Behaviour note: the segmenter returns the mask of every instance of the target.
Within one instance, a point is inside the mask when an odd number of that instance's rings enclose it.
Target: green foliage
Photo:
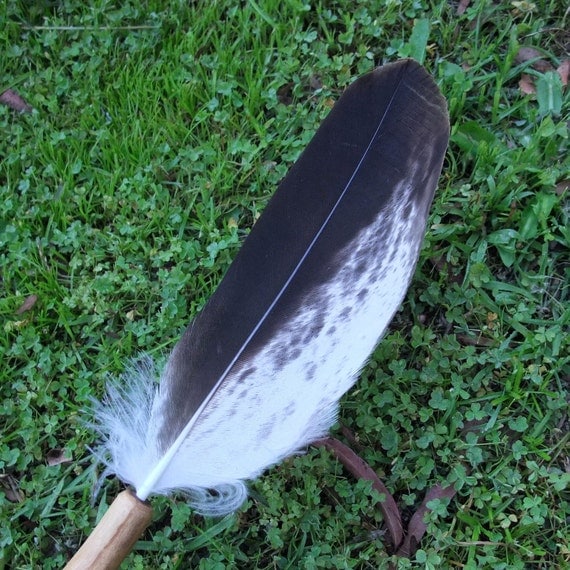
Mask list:
[[[552,1],[494,3],[475,1],[459,16],[453,3],[400,0],[365,2],[286,1],[137,3],[129,0],[116,6],[108,2],[5,2],[0,8],[0,92],[12,87],[35,109],[24,115],[0,105],[0,296],[2,368],[0,374],[0,568],[62,568],[120,488],[117,481],[106,481],[94,507],[90,501],[97,474],[87,448],[95,442],[83,421],[90,398],[102,395],[107,374],[120,374],[127,359],[142,351],[164,354],[211,294],[278,183],[308,141],[334,101],[351,80],[380,63],[410,56],[424,62],[448,99],[452,125],[451,142],[417,273],[407,300],[354,390],[343,399],[341,421],[357,435],[359,452],[380,475],[403,509],[416,510],[428,488],[439,482],[453,484],[459,493],[453,500],[432,502],[426,537],[412,559],[397,561],[398,568],[564,568],[570,560],[569,532],[568,305],[569,219],[568,92],[554,71],[540,72],[516,58],[520,46],[535,46],[556,69],[565,51],[563,3]],[[192,515],[182,498],[154,500],[155,520],[125,564],[125,568],[386,568],[391,560],[383,540],[382,519],[371,485],[350,479],[326,451],[314,449],[275,468],[254,484],[246,509],[218,521]],[[521,94],[517,84],[523,72],[535,79],[536,98]],[[50,452],[63,449],[72,462],[49,465]],[[38,297],[31,310],[17,311],[31,294]]]

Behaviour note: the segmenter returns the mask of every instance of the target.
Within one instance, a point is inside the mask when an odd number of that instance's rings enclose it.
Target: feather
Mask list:
[[[449,124],[445,101],[427,71],[410,59],[379,68],[355,81],[343,94],[269,202],[213,296],[180,339],[161,371],[148,356],[132,366],[120,384],[112,385],[106,398],[96,409],[96,418],[103,441],[97,453],[109,471],[135,487],[138,499],[175,490],[186,490],[196,511],[213,516],[237,509],[247,496],[246,482],[326,433],[335,420],[339,398],[352,386],[403,299],[416,266],[428,215],[448,142]]]

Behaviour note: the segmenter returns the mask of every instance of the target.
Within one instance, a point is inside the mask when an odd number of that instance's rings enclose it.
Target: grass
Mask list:
[[[410,55],[423,60],[448,99],[453,133],[421,258],[408,298],[357,385],[342,401],[341,420],[356,436],[359,453],[376,469],[404,511],[412,515],[428,488],[441,481],[459,490],[452,502],[436,501],[429,516],[428,533],[411,560],[397,560],[397,568],[566,568],[570,562],[569,323],[568,91],[554,72],[537,70],[516,58],[521,46],[535,47],[555,69],[569,49],[568,14],[559,1],[472,3],[458,16],[456,3],[419,0],[309,2],[305,0],[229,2],[122,2],[119,7],[104,0],[90,2],[7,2],[0,7],[0,91],[12,87],[35,109],[26,115],[0,106],[0,297],[2,366],[0,374],[0,569],[61,568],[120,489],[119,481],[107,480],[94,506],[89,502],[97,473],[87,448],[95,442],[82,422],[90,397],[102,395],[108,374],[120,374],[127,359],[142,350],[158,354],[167,351],[213,291],[272,192],[346,85],[376,65]],[[383,540],[382,521],[369,484],[353,481],[324,449],[314,449],[271,470],[251,485],[251,498],[240,512],[219,520],[196,517],[180,497],[155,499],[154,521],[124,565],[133,569],[184,568],[386,568],[392,559]],[[525,73],[536,83],[537,96],[522,94],[518,83]],[[61,451],[73,460],[52,465],[47,460]],[[17,312],[31,294],[38,298],[31,310]]]

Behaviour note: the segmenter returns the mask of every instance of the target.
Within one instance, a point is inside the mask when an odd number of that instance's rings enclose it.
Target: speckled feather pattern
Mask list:
[[[138,498],[179,489],[188,491],[197,510],[206,514],[222,514],[238,507],[247,495],[245,482],[260,475],[263,470],[325,435],[336,417],[338,400],[352,386],[403,299],[414,271],[449,134],[446,104],[431,79],[419,65],[407,60],[384,68],[356,82],[344,97],[347,102],[322,127],[327,143],[317,135],[263,215],[212,300],[175,348],[160,376],[160,388],[154,388],[152,366],[147,362],[128,377],[127,388],[115,389],[97,411],[105,440],[100,452],[110,470],[137,489]],[[327,145],[338,153],[331,162],[342,160],[344,144],[352,163],[339,168],[339,186],[329,204],[315,210],[318,219],[310,220],[311,212],[296,212],[292,202],[306,200],[305,194],[295,194],[299,180],[314,184],[300,189],[303,193],[329,192],[319,187],[320,175],[310,172],[314,158]],[[250,277],[242,269],[262,255],[265,245],[275,258],[262,262],[276,265],[282,273],[267,279],[268,294],[257,275]],[[281,250],[278,235],[271,244],[272,221],[277,235],[286,215],[296,226],[289,256],[286,240]],[[384,108],[354,116],[359,103],[384,88],[390,92],[381,94]],[[216,340],[227,326],[240,340],[230,354]],[[234,299],[237,284],[252,290],[253,299],[246,298],[247,312]],[[208,378],[195,379],[196,370],[217,371]],[[219,322],[220,315],[237,316],[230,322]],[[370,116],[377,116],[376,124],[368,125]],[[331,143],[329,134],[343,134]],[[360,138],[361,127],[371,134]],[[252,311],[256,318],[246,321]],[[341,121],[354,121],[346,127]]]

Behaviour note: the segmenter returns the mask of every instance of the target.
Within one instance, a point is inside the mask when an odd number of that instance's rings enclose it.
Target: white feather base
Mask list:
[[[152,443],[149,439],[152,406],[158,391],[157,379],[159,375],[153,358],[147,354],[142,354],[137,359],[133,359],[121,378],[108,381],[106,397],[101,401],[94,401],[94,413],[95,423],[91,425],[100,436],[100,443],[94,451],[96,458],[106,466],[105,475],[115,475],[123,481],[137,488],[141,486],[149,471],[149,465],[154,465],[159,459]],[[239,508],[247,497],[247,488],[243,481],[236,480],[232,482],[226,482],[213,487],[204,487],[197,485],[190,485],[173,489],[161,489],[160,494],[166,494],[170,491],[179,491],[187,496],[191,505],[197,512],[206,516],[221,516]]]
[[[264,468],[280,461],[295,451],[288,449],[274,457],[274,461],[243,478],[236,478],[235,464],[217,462],[215,476],[188,462],[167,471],[175,474],[173,482],[167,479],[154,485],[151,491],[140,494],[138,490],[146,488],[151,470],[163,471],[162,465],[164,458],[156,448],[156,428],[152,413],[153,409],[161,399],[157,380],[160,375],[153,358],[146,353],[131,361],[125,373],[118,379],[108,381],[106,395],[102,401],[94,401],[94,423],[90,426],[99,434],[100,442],[94,453],[95,457],[106,466],[103,476],[114,475],[137,490],[137,496],[143,500],[150,494],[168,494],[175,491],[186,495],[192,508],[198,513],[207,516],[222,516],[238,509],[248,496],[246,480],[255,478]],[[323,436],[335,420],[335,411],[324,410],[324,422],[319,429],[311,429],[305,438],[305,445]],[[223,433],[219,439],[208,442],[214,446],[211,456],[236,456],[224,443]],[[208,470],[212,467],[207,458],[203,458],[209,465]]]

